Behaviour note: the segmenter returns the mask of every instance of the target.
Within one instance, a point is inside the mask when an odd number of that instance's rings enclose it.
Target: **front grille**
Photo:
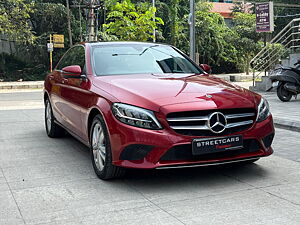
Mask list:
[[[177,112],[171,113],[167,115],[167,120],[170,127],[176,132],[180,134],[191,136],[213,136],[226,135],[231,134],[249,129],[253,124],[256,118],[256,110],[253,108],[242,108],[238,109],[229,109],[211,110],[193,111]],[[209,118],[214,112],[220,112],[226,117],[227,123],[223,132],[217,133],[212,132],[208,126]]]
[[[192,152],[192,144],[188,144],[180,145],[173,147],[166,152],[161,158],[160,160],[163,161],[184,160],[209,160],[218,159],[237,156],[241,154],[256,152],[260,151],[260,146],[257,140],[253,139],[247,139],[245,140],[244,141],[244,147],[241,149],[232,150],[228,150],[220,152],[211,153],[200,155],[193,155]]]

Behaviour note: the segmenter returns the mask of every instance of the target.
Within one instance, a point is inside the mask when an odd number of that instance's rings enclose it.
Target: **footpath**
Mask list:
[[[300,95],[298,100],[293,98],[290,102],[281,102],[278,98],[275,92],[261,92],[260,94],[266,98],[269,102],[274,121],[275,126],[279,128],[300,132]],[[23,82],[0,82],[0,92],[6,92],[25,91],[40,91],[43,87],[43,81],[28,81]],[[216,76],[229,81],[233,80],[237,81],[233,83],[248,89],[252,85],[251,76],[243,74],[228,74],[224,75],[216,75]]]

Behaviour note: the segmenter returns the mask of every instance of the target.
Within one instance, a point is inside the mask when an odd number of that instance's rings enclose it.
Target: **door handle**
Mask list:
[[[68,83],[68,79],[64,78],[62,80],[62,84],[67,84]]]

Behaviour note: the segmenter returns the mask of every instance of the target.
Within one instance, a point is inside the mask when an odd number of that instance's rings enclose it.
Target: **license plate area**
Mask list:
[[[231,150],[235,150],[243,148],[243,139],[242,135],[234,135],[236,136],[231,136],[214,138],[194,139],[192,142],[192,154],[195,155],[200,155],[212,153],[221,152]]]

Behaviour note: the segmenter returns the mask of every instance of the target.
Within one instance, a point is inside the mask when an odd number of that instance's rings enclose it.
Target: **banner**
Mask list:
[[[256,14],[256,32],[273,32],[274,30],[274,11],[273,2],[267,2],[265,3],[257,3],[255,4]]]

